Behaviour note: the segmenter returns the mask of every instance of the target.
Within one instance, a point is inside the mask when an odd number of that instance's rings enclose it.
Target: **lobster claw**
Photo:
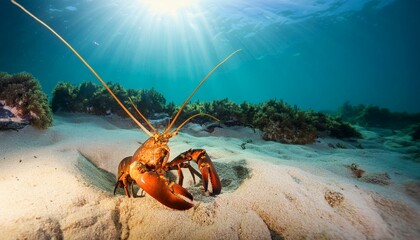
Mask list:
[[[180,185],[173,182],[169,182],[165,177],[160,175],[153,171],[149,171],[145,166],[137,161],[134,161],[130,166],[130,175],[143,190],[158,201],[164,205],[170,208],[180,210],[186,210],[194,206],[192,203],[186,200],[188,199],[191,201],[193,200],[193,196],[184,188]]]
[[[221,182],[216,170],[210,158],[206,152],[204,151],[206,150],[201,150],[200,156],[198,157],[197,161],[198,167],[202,175],[202,179],[204,187],[204,191],[207,192],[208,190],[208,180],[210,177],[210,181],[212,186],[212,194],[215,195],[220,194],[222,186],[221,187]]]

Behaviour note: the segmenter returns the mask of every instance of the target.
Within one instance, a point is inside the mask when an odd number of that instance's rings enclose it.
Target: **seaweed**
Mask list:
[[[241,114],[239,120],[239,121],[252,127],[253,128],[255,128],[253,124],[254,121],[253,121],[257,112],[257,106],[252,104],[250,104],[244,101],[240,104]]]
[[[292,106],[281,101],[273,100],[269,100],[259,106],[255,107],[256,111],[252,124],[264,132],[263,138],[267,140],[273,140],[285,143],[302,144],[313,143],[320,132],[326,132],[329,136],[341,139],[350,138],[362,138],[361,134],[349,124],[342,121],[338,118],[332,117],[320,112],[316,112],[311,110],[305,111],[300,110],[296,105],[292,107]]]
[[[2,72],[0,75],[0,100],[3,100],[7,106],[18,109],[19,117],[27,120],[35,127],[42,129],[49,128],[52,124],[52,116],[51,109],[49,108],[47,95],[42,91],[40,83],[30,73],[23,72],[12,75]]]
[[[420,113],[413,114],[402,112],[392,112],[386,108],[382,108],[378,106],[370,105],[361,105],[353,106],[347,101],[340,108],[338,112],[338,117],[343,120],[353,124],[357,124],[366,127],[386,128],[391,129],[399,129],[406,128],[407,126],[420,123]]]
[[[126,117],[126,113],[124,111],[113,98],[109,93],[103,86],[99,86],[97,90],[95,91],[91,100],[93,113],[99,115],[107,115],[111,113]],[[119,100],[127,106],[129,105],[128,92],[118,83],[112,83],[108,82],[107,84],[112,91]]]
[[[349,124],[339,121],[335,120],[337,121],[333,121],[332,124],[329,129],[330,133],[330,136],[333,137],[340,139],[349,138],[362,138],[362,136],[360,132],[359,132]]]
[[[231,101],[226,98],[223,98],[225,99],[212,101],[209,107],[211,109],[207,110],[213,115],[217,117],[222,121],[224,121],[237,120],[241,118],[241,112],[242,112],[239,106],[235,103]]]
[[[84,82],[77,86],[67,82],[59,82],[55,87],[52,92],[51,107],[54,112],[60,111],[69,112],[82,112],[93,113],[99,115],[104,115],[114,113],[121,116],[125,116],[125,112],[122,110],[109,93],[102,85],[97,85],[91,82]],[[108,83],[109,87],[114,93],[124,104],[129,105],[128,92],[119,84]]]
[[[182,113],[179,117],[177,121],[177,124],[180,124],[186,120],[190,117],[196,114],[201,113],[210,113],[205,111],[204,105],[197,101],[198,102],[193,102],[185,106]],[[170,113],[167,113],[173,118],[175,115],[179,110],[180,106],[175,106],[174,111]],[[194,118],[191,122],[203,124],[204,123],[203,118]]]
[[[340,118],[329,116],[321,112],[307,111],[305,115],[307,123],[311,124],[319,132],[326,132],[329,136],[340,139],[351,138],[362,138],[362,135],[348,123],[342,121]]]
[[[360,138],[361,134],[355,130],[352,126],[338,118],[331,117],[319,112],[311,111],[302,111],[296,106],[292,106],[280,100],[269,100],[260,104],[252,104],[245,102],[238,104],[226,98],[205,103],[198,101],[189,103],[184,109],[182,114],[179,118],[177,124],[180,124],[193,115],[200,113],[210,114],[218,118],[226,126],[242,125],[260,129],[263,133],[263,139],[293,144],[304,144],[313,143],[319,132],[327,132],[330,136],[338,138]],[[122,116],[126,116],[109,94],[104,87],[85,82],[77,86],[67,83],[59,83],[53,91],[52,107],[54,111],[58,109],[66,111],[87,112],[102,115],[113,113]],[[120,84],[108,84],[117,97],[134,113],[132,103],[139,109],[146,118],[155,118],[162,115],[173,116],[178,112],[180,106],[176,106],[173,102],[166,104],[166,100],[163,95],[154,89],[143,89],[139,90],[129,89],[125,90]],[[195,118],[191,121],[202,125],[210,119],[205,118]]]
[[[75,106],[78,93],[78,91],[77,87],[68,82],[59,82],[55,87],[52,92],[51,108],[53,112],[61,111],[68,112],[74,112],[78,110]]]
[[[258,107],[252,124],[263,131],[263,139],[276,141],[284,143],[295,144],[302,144],[313,143],[317,135],[316,128],[307,122],[307,119],[304,112],[282,101],[272,100],[268,100]]]
[[[82,112],[92,113],[98,115],[116,114],[126,118],[126,114],[116,102],[106,89],[101,85],[97,85],[91,82],[83,82],[78,86],[65,82],[59,82],[53,90],[51,104],[53,111]],[[108,82],[109,87],[123,104],[128,107],[128,109],[134,110],[130,100],[131,99],[134,105],[141,110],[144,116],[151,117],[157,113],[167,113],[168,111],[175,112],[175,106],[173,103],[166,105],[166,100],[161,93],[157,92],[155,89],[143,90],[125,89],[121,84]]]
[[[141,109],[142,113],[145,117],[150,117],[157,113],[161,113],[165,111],[166,100],[162,94],[158,92],[153,88],[146,90],[148,89],[140,90],[140,101],[137,102],[136,105],[138,109]]]
[[[91,112],[93,109],[93,101],[92,97],[99,88],[99,86],[91,82],[84,82],[79,85],[77,97],[78,106],[77,107],[78,111],[82,111],[84,110],[87,112]]]

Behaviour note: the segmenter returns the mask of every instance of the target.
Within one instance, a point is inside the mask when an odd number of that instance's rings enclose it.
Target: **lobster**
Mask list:
[[[194,206],[192,202],[194,197],[182,186],[183,180],[182,168],[187,168],[193,177],[195,184],[195,175],[201,178],[204,186],[204,192],[211,194],[216,195],[221,193],[222,185],[216,170],[208,154],[202,149],[191,149],[179,155],[172,160],[168,162],[170,151],[168,144],[170,138],[176,136],[181,128],[192,119],[199,116],[207,116],[217,120],[215,117],[208,114],[202,113],[197,114],[190,117],[177,127],[175,130],[171,131],[176,121],[184,108],[196,92],[209,77],[218,68],[241,49],[235,51],[229,55],[212,69],[201,81],[185,101],[178,111],[174,118],[170,121],[167,128],[161,133],[157,131],[137,108],[130,99],[134,108],[143,120],[153,132],[151,132],[142,124],[133,115],[124,105],[96,72],[74,48],[47,24],[35,16],[21,5],[14,0],[10,1],[49,30],[67,46],[94,75],[127,114],[149,137],[135,152],[132,156],[124,158],[118,166],[117,181],[114,191],[119,187],[123,188],[127,197],[130,197],[129,188],[131,185],[131,192],[134,196],[133,186],[135,182],[143,190],[162,204],[170,208],[178,210],[187,210]],[[165,177],[165,173],[173,170],[177,170],[178,176],[178,183],[172,182]],[[190,165],[191,161],[197,163],[200,173]],[[212,187],[211,193],[208,190],[209,179]]]
[[[179,155],[163,167],[153,170],[156,165],[148,168],[147,165],[133,159],[133,157],[127,157],[122,160],[118,167],[118,178],[114,190],[114,195],[118,187],[123,188],[127,197],[130,197],[129,187],[131,186],[131,193],[135,196],[133,187],[135,183],[153,197],[164,205],[177,210],[185,210],[194,206],[189,202],[175,195],[180,195],[192,201],[193,197],[186,189],[182,187],[183,181],[183,175],[182,168],[188,168],[193,178],[195,184],[195,175],[202,179],[204,187],[204,192],[214,195],[220,194],[222,186],[216,170],[210,158],[204,149],[191,149]],[[170,182],[161,174],[171,170],[177,170],[178,174],[178,183]],[[190,161],[197,163],[200,173],[190,165]],[[209,193],[208,189],[209,179],[212,187],[212,192]],[[163,159],[167,159],[165,151]]]

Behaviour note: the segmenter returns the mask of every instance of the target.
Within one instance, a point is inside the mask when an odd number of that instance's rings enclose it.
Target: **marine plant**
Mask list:
[[[40,83],[29,73],[23,72],[12,75],[2,72],[0,75],[0,100],[4,101],[7,106],[17,109],[19,116],[20,117],[27,120],[35,127],[42,129],[47,128],[52,125],[52,116],[51,109],[49,108],[47,95],[42,91]]]
[[[184,110],[184,115],[181,119],[186,119],[196,114],[201,113],[207,113],[212,115],[218,118],[222,122],[226,124],[233,121],[243,125],[250,125],[252,121],[252,115],[247,115],[249,111],[244,111],[241,106],[226,98],[219,100],[214,100],[210,102],[202,102],[198,101],[190,103]],[[193,120],[194,122],[203,123],[202,121],[207,121],[208,119],[198,118]],[[249,116],[251,117],[249,120]]]
[[[277,141],[284,143],[295,144],[302,144],[313,143],[317,135],[316,128],[307,123],[304,112],[281,101],[275,100],[268,100],[258,107],[252,124],[263,131],[263,139]]]
[[[377,106],[371,105],[362,105],[352,106],[349,102],[345,102],[341,108],[339,109],[337,117],[338,117],[344,121],[354,124],[357,124],[366,127],[373,127],[395,129],[400,129],[405,128],[411,125],[420,123],[420,113],[413,114],[402,112],[393,112],[388,109]]]
[[[336,117],[326,115],[326,114],[320,112],[310,111],[305,111],[305,116],[307,123],[311,124],[319,132],[328,132],[329,136],[341,139],[346,138],[361,138],[362,136],[358,131],[349,124]]]
[[[100,87],[96,84],[93,83],[89,81],[87,81],[81,83],[78,88],[77,101],[77,106],[78,104],[77,110],[80,111],[84,111],[89,112],[93,110],[93,97],[95,93]]]
[[[242,112],[239,105],[231,101],[226,98],[225,98],[221,100],[216,100],[212,101],[209,107],[208,111],[213,115],[217,117],[221,120],[223,121],[236,120],[240,119],[241,117]]]
[[[240,116],[239,121],[245,124],[254,128],[253,122],[258,109],[258,107],[257,105],[248,103],[244,101],[240,105],[241,112]]]
[[[205,109],[204,104],[198,101],[194,102],[192,102],[186,106],[185,107],[183,110],[183,115],[179,117],[179,122],[182,122],[188,119],[188,118],[200,113],[204,113],[205,111]],[[202,123],[199,118],[197,118],[192,121],[193,122],[198,123]],[[177,106],[176,109],[178,110],[180,107],[181,106]],[[169,115],[172,116],[173,116],[173,114]],[[173,112],[175,113],[178,111]],[[219,116],[214,116],[217,117]]]
[[[157,113],[161,113],[165,111],[166,100],[162,94],[158,92],[153,88],[149,89],[146,89],[140,90],[140,101],[138,101],[136,105],[138,109],[141,109],[145,117],[150,117]]]
[[[72,84],[68,82],[59,82],[55,87],[52,92],[51,108],[53,112],[62,111],[66,112],[70,112],[81,111],[75,107],[78,102],[77,100],[78,92],[79,92],[77,87]]]
[[[97,90],[94,93],[91,100],[92,108],[92,113],[99,115],[116,114],[120,116],[126,116],[126,114],[110,95],[105,87],[99,86]],[[112,91],[118,98],[122,102],[127,106],[129,106],[129,100],[127,91],[118,83],[112,83],[108,82],[107,84]]]
[[[125,117],[126,115],[121,109],[103,86],[95,84],[91,82],[82,82],[79,86],[66,82],[59,82],[52,91],[52,97],[51,104],[53,111],[82,112],[93,113],[99,115],[104,115],[112,113]],[[175,112],[176,106],[172,103],[166,105],[166,100],[161,93],[157,92],[155,89],[143,90],[125,89],[120,83],[112,83],[108,82],[109,87],[114,93],[129,109],[134,110],[132,104],[143,111],[146,117],[151,117],[154,113],[171,112]]]
[[[263,139],[285,143],[300,144],[313,143],[320,132],[325,132],[330,136],[338,138],[360,138],[361,134],[355,130],[352,126],[338,118],[314,111],[302,111],[296,106],[292,106],[280,100],[269,100],[260,104],[252,104],[245,102],[238,104],[226,98],[207,102],[192,102],[184,107],[182,116],[179,116],[179,122],[183,122],[190,117],[200,113],[211,114],[219,119],[226,125],[242,125],[260,129],[263,133]],[[100,115],[112,113],[127,117],[114,102],[104,87],[90,82],[84,82],[77,86],[67,83],[58,83],[53,92],[52,105],[54,112],[58,109],[75,112],[88,112]],[[164,115],[173,116],[179,110],[180,106],[176,106],[173,102],[166,104],[166,100],[162,94],[153,89],[147,90],[124,89],[120,84],[109,83],[110,88],[134,114],[134,106],[142,111],[146,118],[153,118]],[[193,122],[202,124],[210,119],[204,118],[194,118]]]

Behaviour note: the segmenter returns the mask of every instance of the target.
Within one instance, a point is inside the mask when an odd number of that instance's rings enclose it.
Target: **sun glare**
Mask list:
[[[180,11],[193,6],[196,2],[196,0],[144,0],[143,3],[153,14],[164,15],[175,15]]]

